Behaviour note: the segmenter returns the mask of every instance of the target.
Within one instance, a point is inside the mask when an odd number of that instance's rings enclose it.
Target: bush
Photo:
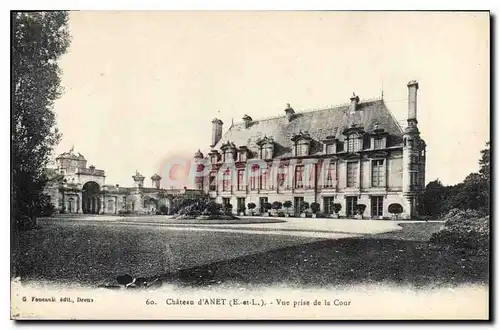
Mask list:
[[[342,205],[339,203],[334,203],[333,205],[333,209],[334,213],[338,214],[342,208]]]
[[[289,211],[289,210],[293,205],[294,204],[290,201],[286,201],[283,203],[283,207]]]
[[[307,202],[302,202],[301,207],[301,212],[305,212],[308,208],[309,210],[309,203]]]
[[[366,205],[364,204],[357,204],[357,210],[359,215],[363,215],[366,209]]]
[[[276,201],[272,203],[272,209],[277,210],[281,209],[282,207],[282,203],[278,201]]]
[[[267,212],[272,208],[272,204],[268,202],[267,202],[263,204],[263,208],[265,212]]]
[[[256,204],[252,202],[251,202],[247,204],[248,209],[252,211],[256,208]]]
[[[487,254],[489,251],[489,241],[490,229],[489,231],[490,220],[489,216],[481,217],[480,212],[469,210],[467,211],[452,209],[445,217],[444,229],[432,235],[430,241],[433,244],[437,244],[447,246],[456,249],[467,250],[472,253],[477,254]]]
[[[41,212],[41,215],[45,217],[48,217],[53,215],[55,211],[55,207],[52,203],[48,203],[44,205]]]
[[[310,206],[313,213],[317,213],[320,209],[320,204],[316,202],[312,202]]]
[[[224,204],[223,207],[223,212],[227,215],[232,214],[232,210],[233,208],[232,204],[228,203],[229,204]]]
[[[285,217],[285,213],[281,211],[277,213],[277,216],[280,217]]]
[[[161,205],[159,208],[159,214],[166,215],[168,215],[168,207],[165,205]]]
[[[393,203],[388,206],[388,212],[392,214],[395,214],[397,218],[402,212],[403,214],[403,209],[402,205],[401,205],[397,203]]]

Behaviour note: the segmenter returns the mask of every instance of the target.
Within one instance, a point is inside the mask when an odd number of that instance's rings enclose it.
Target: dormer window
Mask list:
[[[234,162],[236,150],[234,143],[228,142],[221,146],[221,149],[223,153],[223,160],[225,163],[230,162]]]
[[[241,150],[238,154],[238,161],[241,162],[245,162],[247,159],[247,154],[245,150],[245,152],[241,152]]]
[[[294,151],[294,156],[300,157],[301,156],[305,156],[309,155],[311,140],[312,140],[309,134],[309,133],[300,131],[299,134],[295,135],[292,139],[293,142],[295,142]]]
[[[329,154],[334,154],[336,150],[335,145],[332,141],[331,143],[327,143],[326,148],[326,154],[331,155]]]
[[[212,150],[209,154],[210,160],[212,164],[216,164],[219,160],[219,154],[216,150]]]
[[[272,159],[274,156],[274,141],[271,137],[264,136],[264,138],[260,139],[256,142],[259,147],[259,153],[260,159]]]
[[[374,141],[373,148],[376,149],[383,149],[385,147],[384,138],[378,137],[379,138],[374,138],[373,143]]]
[[[347,152],[357,152],[363,149],[363,137],[365,133],[363,127],[357,126],[356,124],[352,124],[351,127],[347,128],[343,131],[343,135],[345,135],[347,140],[346,139]]]
[[[329,155],[335,154],[337,151],[337,138],[336,140],[335,136],[328,136],[323,140],[324,148],[324,154]]]
[[[361,141],[357,134],[353,134],[348,137],[347,147],[347,151],[350,152],[356,152],[360,150],[361,145]]]
[[[385,149],[387,145],[387,137],[388,133],[383,129],[379,128],[378,123],[376,123],[372,132],[370,133],[371,137],[371,143],[372,149]]]

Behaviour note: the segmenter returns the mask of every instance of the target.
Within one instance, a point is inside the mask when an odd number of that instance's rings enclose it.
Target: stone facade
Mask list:
[[[179,196],[197,196],[202,192],[191,189],[163,189],[160,185],[161,177],[155,173],[151,178],[153,187],[144,187],[144,177],[137,171],[132,177],[134,183],[133,187],[121,187],[117,185],[105,185],[105,171],[91,166],[87,167],[87,161],[83,155],[74,153],[72,148],[69,152],[63,153],[56,158],[57,169],[47,169],[49,180],[45,190],[46,194],[50,196],[51,202],[58,212],[73,214],[83,213],[88,214],[117,214],[121,213],[148,214],[154,214],[164,204],[171,213],[173,199]]]
[[[364,218],[383,219],[391,218],[388,208],[390,204],[397,203],[403,207],[402,219],[418,217],[419,201],[425,186],[425,159],[426,145],[417,127],[417,97],[418,83],[412,80],[408,85],[408,109],[407,128],[401,128],[385,104],[383,98],[369,101],[362,101],[354,94],[350,99],[350,103],[327,109],[296,113],[288,103],[283,116],[256,120],[245,114],[242,123],[232,124],[228,131],[221,135],[223,122],[216,118],[212,122],[212,138],[209,152],[205,157],[199,149],[194,158],[197,171],[195,182],[197,189],[203,190],[218,202],[232,204],[234,212],[251,202],[257,205],[255,213],[263,212],[263,203],[291,201],[293,205],[292,213],[300,213],[301,202],[319,203],[321,212],[326,215],[332,214],[332,203],[338,203],[342,205],[339,215],[345,217],[355,217],[356,205],[363,204],[367,207],[363,214]]]

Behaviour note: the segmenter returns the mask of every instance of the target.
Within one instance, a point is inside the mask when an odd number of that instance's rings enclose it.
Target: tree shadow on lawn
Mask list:
[[[416,287],[434,287],[444,285],[453,286],[466,283],[488,284],[489,267],[488,258],[484,256],[476,256],[458,251],[452,251],[443,247],[432,247],[424,240],[403,240],[401,233],[395,232],[363,237],[327,240],[269,251],[182,270],[160,277],[161,281],[173,283],[183,286],[205,286],[225,283],[234,284],[320,286],[386,283],[384,284],[409,285]]]

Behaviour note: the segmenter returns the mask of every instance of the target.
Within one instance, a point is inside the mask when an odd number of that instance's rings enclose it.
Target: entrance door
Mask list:
[[[83,213],[98,214],[100,209],[100,187],[96,182],[90,181],[83,185],[82,190],[82,198],[83,202],[82,205],[82,209]]]
[[[300,214],[301,212],[301,205],[302,205],[304,201],[304,197],[294,197],[294,211],[296,215]]]
[[[265,212],[264,208],[264,204],[267,203],[268,203],[268,197],[260,197],[259,200],[259,206],[260,212],[261,214]]]
[[[238,197],[237,200],[237,212],[241,212],[239,211],[244,209],[242,208],[245,208],[245,198],[243,197]]]
[[[383,216],[383,196],[372,196],[371,199],[371,215],[372,217],[377,218]]]
[[[357,196],[349,196],[347,197],[346,198],[346,213],[348,217],[351,217],[355,215],[356,214],[357,202]]]
[[[334,197],[325,197],[323,198],[324,212],[326,214],[331,214],[333,213],[333,209]]]

